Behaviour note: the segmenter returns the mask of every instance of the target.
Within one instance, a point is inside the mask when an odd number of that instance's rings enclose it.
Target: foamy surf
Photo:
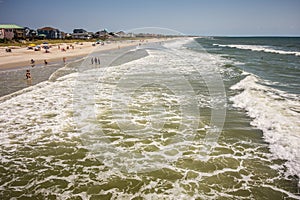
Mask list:
[[[77,199],[202,199],[232,198],[245,199],[272,198],[297,198],[293,180],[281,175],[283,160],[272,160],[268,145],[261,140],[259,131],[248,124],[250,119],[241,112],[231,108],[219,87],[213,73],[218,73],[227,87],[229,80],[239,78],[240,73],[231,66],[234,62],[216,55],[204,53],[202,47],[197,51],[189,50],[198,47],[190,40],[155,49],[145,49],[149,55],[136,60],[120,58],[132,62],[122,63],[115,59],[117,64],[92,68],[88,59],[81,66],[76,66],[77,72],[58,78],[42,87],[34,87],[25,93],[21,93],[0,103],[1,159],[1,167],[0,196],[4,199],[14,198]],[[206,137],[214,129],[217,122],[222,122],[222,118],[213,118],[215,110],[228,109],[225,123],[216,143],[209,154],[203,155],[203,149],[208,147]]]
[[[217,44],[213,44],[214,46],[225,47],[235,48],[239,49],[255,51],[261,51],[269,53],[273,53],[287,55],[291,55],[300,56],[300,52],[296,51],[288,51],[275,49],[269,46],[255,45],[227,45]]]
[[[241,90],[240,94],[239,94],[230,99],[234,102],[234,106],[245,109],[249,115],[254,120],[250,123],[263,131],[265,140],[270,144],[270,149],[272,152],[274,157],[288,161],[284,164],[287,166],[287,174],[292,175],[297,174],[300,178],[300,120],[300,108],[299,97],[287,94],[279,90],[273,89],[267,86],[263,85],[264,81],[252,75],[249,75],[241,81],[230,88],[233,90]]]

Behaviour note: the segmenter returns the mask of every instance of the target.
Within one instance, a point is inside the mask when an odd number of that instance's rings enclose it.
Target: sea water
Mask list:
[[[73,63],[55,72],[48,80],[14,94],[2,97],[0,106],[1,110],[0,126],[1,134],[0,199],[212,199],[299,199],[300,154],[299,89],[299,38],[188,38],[160,44],[151,44],[107,52],[96,51],[80,62]],[[101,65],[90,62],[93,57],[101,58]]]

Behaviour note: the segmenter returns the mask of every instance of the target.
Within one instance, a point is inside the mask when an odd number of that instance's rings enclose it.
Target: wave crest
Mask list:
[[[296,174],[300,177],[300,122],[300,107],[299,98],[294,95],[284,93],[283,91],[278,90],[259,84],[263,81],[253,75],[249,75],[231,88],[233,90],[242,90],[239,94],[229,99],[234,102],[234,106],[236,107],[245,109],[250,117],[253,118],[252,125],[257,127],[263,131],[265,140],[270,144],[270,150],[276,158],[287,160],[286,165],[288,169],[288,175],[292,175]]]
[[[300,56],[300,52],[294,51],[288,51],[275,49],[269,46],[253,45],[229,45],[213,44],[214,46],[223,47],[235,48],[245,50],[257,51],[261,51],[269,53],[274,53],[287,55],[291,55]]]

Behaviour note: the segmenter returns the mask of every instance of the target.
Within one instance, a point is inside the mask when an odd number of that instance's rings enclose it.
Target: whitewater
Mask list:
[[[261,55],[249,55],[246,51],[244,60],[237,59],[232,52],[215,50],[216,41],[208,38],[191,39],[187,38],[161,44],[152,44],[108,52],[94,52],[87,58],[73,63],[55,72],[49,80],[1,98],[0,123],[1,136],[0,195],[1,199],[18,198],[68,199],[209,199],[224,198],[253,199],[264,198],[281,199],[286,198],[299,199],[298,183],[299,179],[299,97],[294,87],[262,76],[262,72],[257,74],[247,65],[248,59],[264,65],[269,55],[263,55],[264,61],[258,59]],[[90,57],[101,57],[101,67],[90,64]],[[292,57],[298,62],[295,55],[270,54]]]

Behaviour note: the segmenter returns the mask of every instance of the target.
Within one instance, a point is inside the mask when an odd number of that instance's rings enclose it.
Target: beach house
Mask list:
[[[37,32],[39,37],[43,37],[47,39],[62,39],[64,35],[60,30],[55,28],[49,27],[45,27],[43,28],[37,29]]]
[[[31,40],[35,38],[36,38],[37,34],[37,31],[29,28],[30,27],[25,27],[24,30],[25,38]]]
[[[92,38],[93,34],[92,32],[87,32],[86,30],[82,29],[74,29],[73,31],[72,38],[77,39],[88,39]]]
[[[99,31],[95,33],[95,37],[100,38],[101,37],[105,37],[109,35],[108,31],[105,29],[100,31]]]
[[[134,37],[136,36],[132,33],[126,33],[123,31],[118,31],[120,32],[116,32],[115,35],[116,37],[127,38]]]
[[[24,28],[20,26],[13,24],[0,24],[0,39],[6,39],[10,40],[15,39],[19,39],[24,38]]]

